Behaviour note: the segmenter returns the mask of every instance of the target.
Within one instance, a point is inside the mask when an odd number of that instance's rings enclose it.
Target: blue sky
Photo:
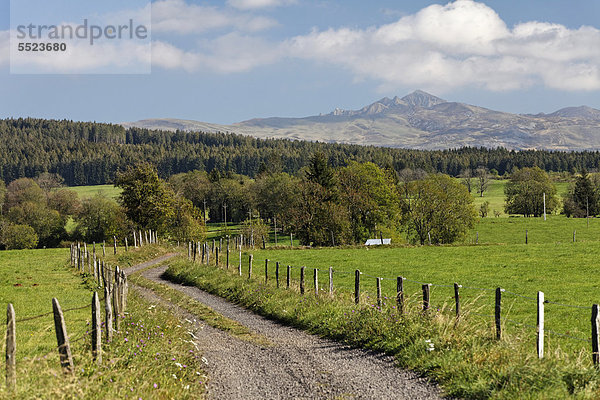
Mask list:
[[[588,105],[600,109],[600,2],[592,0],[556,0],[422,1],[370,1],[236,0],[218,1],[160,0],[153,3],[153,73],[146,75],[11,75],[8,60],[9,0],[0,1],[0,117],[35,117],[112,122],[133,121],[146,118],[178,118],[220,123],[232,123],[255,117],[282,116],[304,116],[329,112],[335,108],[356,109],[385,96],[402,96],[416,89],[422,89],[449,100],[479,105],[498,110],[525,113],[550,112],[566,106]],[[98,12],[104,12],[107,2],[99,2]],[[44,2],[51,8],[53,0]]]

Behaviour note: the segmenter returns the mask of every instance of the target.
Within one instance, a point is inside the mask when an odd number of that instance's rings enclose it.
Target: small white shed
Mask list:
[[[369,239],[365,242],[365,246],[384,245],[390,245],[391,243],[391,238],[385,239],[386,238],[382,239]]]

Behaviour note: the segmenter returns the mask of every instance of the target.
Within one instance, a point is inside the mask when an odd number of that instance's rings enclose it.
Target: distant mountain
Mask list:
[[[222,125],[193,121],[170,119],[151,119],[122,124],[127,127],[133,126],[153,129],[203,131],[207,132],[226,131],[263,138],[284,138],[301,140],[422,149],[443,149],[467,146],[516,149],[583,150],[600,150],[600,111],[586,106],[565,108],[550,114],[523,115],[501,112],[463,103],[449,102],[425,92],[418,90],[404,97],[384,98],[358,110],[348,110],[336,109],[328,114],[298,118],[271,118],[253,119],[229,125]]]

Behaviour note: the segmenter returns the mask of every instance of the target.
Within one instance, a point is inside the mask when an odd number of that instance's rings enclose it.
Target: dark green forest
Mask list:
[[[160,176],[166,178],[175,174],[195,170],[227,172],[254,177],[262,171],[295,173],[307,165],[312,154],[319,151],[325,154],[331,167],[346,166],[349,161],[369,162],[398,171],[406,168],[445,173],[456,177],[464,170],[483,166],[502,175],[518,168],[537,166],[545,171],[570,172],[586,169],[591,171],[598,170],[600,165],[600,152],[509,151],[505,149],[465,148],[440,151],[429,151],[271,139],[263,140],[230,133],[170,132],[134,128],[126,129],[119,125],[99,123],[20,118],[0,120],[0,179],[7,183],[22,177],[35,177],[45,172],[60,174],[70,186],[113,183],[117,173],[130,165],[148,162],[156,167]]]

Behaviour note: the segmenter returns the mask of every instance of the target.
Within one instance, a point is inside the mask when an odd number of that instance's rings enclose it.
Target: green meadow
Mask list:
[[[102,194],[110,198],[116,198],[121,194],[121,189],[116,187],[112,185],[94,185],[90,186],[82,186],[68,187],[77,193],[80,199],[89,198],[94,196],[98,194]]]

